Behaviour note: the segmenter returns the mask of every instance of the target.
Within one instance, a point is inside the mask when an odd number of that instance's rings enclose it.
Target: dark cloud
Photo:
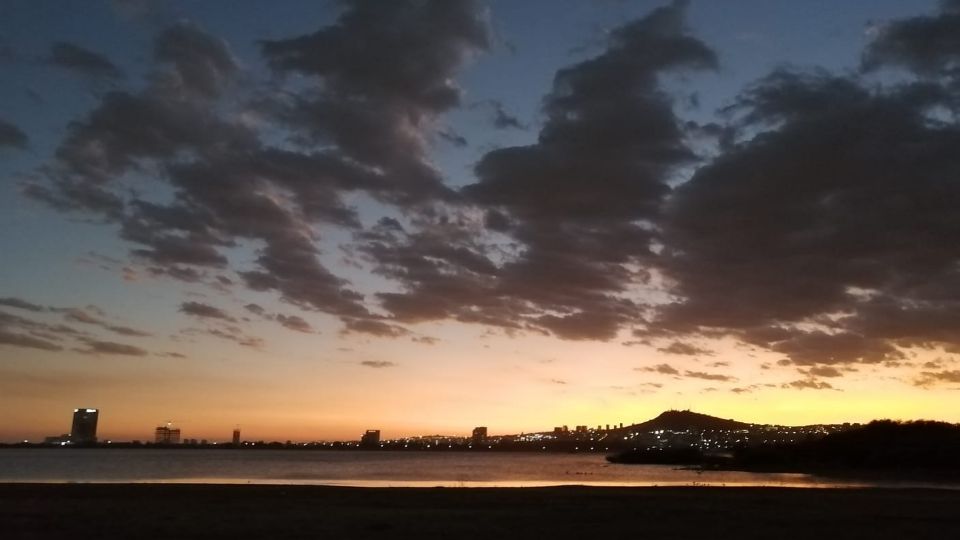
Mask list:
[[[265,87],[247,88],[225,42],[189,24],[174,25],[156,37],[148,81],[141,91],[107,91],[90,113],[70,124],[54,158],[23,184],[24,193],[60,209],[78,211],[115,225],[147,273],[198,283],[233,284],[220,279],[233,250],[251,247],[256,256],[235,274],[252,291],[273,291],[291,305],[340,317],[346,332],[418,339],[405,325],[438,319],[489,325],[508,333],[535,332],[570,339],[608,340],[631,328],[669,354],[710,354],[686,341],[726,336],[784,355],[781,365],[800,366],[809,377],[786,386],[813,389],[851,364],[908,362],[905,348],[960,346],[960,272],[954,243],[960,235],[960,129],[948,111],[955,106],[957,4],[946,4],[938,15],[888,23],[864,53],[864,71],[887,65],[906,66],[919,76],[900,83],[869,84],[856,76],[780,69],[745,90],[716,124],[694,124],[677,117],[678,100],[664,83],[672,74],[717,67],[715,53],[685,30],[683,2],[676,2],[612,30],[598,55],[558,70],[542,107],[543,126],[532,144],[488,151],[475,166],[476,182],[457,192],[446,185],[429,157],[431,140],[453,138],[440,116],[461,104],[456,75],[472,55],[489,46],[484,8],[469,0],[402,0],[385,4],[351,0],[331,25],[308,35],[260,43],[262,55],[279,77]],[[354,241],[342,250],[353,265],[368,267],[391,284],[367,297],[321,263],[325,241],[338,239],[327,227],[344,228]],[[368,196],[390,206],[390,217],[366,227],[351,202]],[[252,303],[246,310],[303,332],[312,329],[301,317],[272,315]],[[232,322],[231,315],[200,302],[186,302],[182,312]],[[724,375],[678,370],[664,363],[647,371],[712,380],[734,380]],[[236,330],[213,327],[205,332],[249,346],[263,343]],[[497,101],[485,103],[501,128],[521,126]],[[88,314],[103,328],[125,335],[146,335]],[[720,142],[709,161],[697,153],[704,138]],[[26,140],[6,135],[0,122],[0,145],[26,147]],[[50,329],[17,325],[11,332],[30,336]],[[669,303],[648,305],[647,289]],[[688,182],[677,177],[702,162]],[[146,196],[163,192],[162,202]]]
[[[140,355],[138,348],[97,339],[90,334],[62,324],[55,324],[29,319],[0,311],[0,342],[8,345],[52,351],[63,350],[65,342],[76,341],[86,346],[86,349],[74,349],[87,353],[101,352],[107,354],[133,354]],[[112,325],[103,321],[99,316],[104,314],[100,310],[90,307],[86,310],[75,308],[48,308],[44,311],[63,312],[68,320],[106,329],[118,334],[130,336],[146,336],[151,334],[123,326]],[[92,315],[89,311],[95,312],[96,316]]]
[[[179,311],[190,315],[202,318],[218,319],[231,322],[235,322],[235,318],[231,316],[221,309],[210,305],[199,302],[190,301],[181,304]]]
[[[266,311],[263,307],[255,303],[251,303],[244,306],[244,309],[254,314],[261,316],[266,316]]]
[[[96,326],[109,330],[120,335],[135,337],[144,337],[152,335],[148,332],[132,328],[107,322],[100,318],[101,312],[96,315],[90,313],[90,311],[100,312],[98,309],[88,307],[87,309],[79,308],[68,308],[56,309],[56,311],[63,311],[65,319],[69,321]]]
[[[382,4],[356,0],[343,2],[345,9],[335,24],[311,34],[289,39],[262,42],[262,52],[274,69],[281,73],[298,73],[316,78],[320,84],[314,88],[291,94],[284,100],[274,100],[274,117],[312,141],[335,145],[339,151],[352,160],[385,171],[387,180],[381,195],[394,200],[414,201],[438,197],[450,198],[452,194],[429,161],[424,142],[437,115],[459,104],[460,92],[452,78],[470,54],[488,47],[487,26],[481,6],[472,0],[403,0]]]
[[[135,337],[147,337],[152,335],[151,333],[144,331],[124,326],[116,325],[107,325],[103,327],[111,331],[120,335]]]
[[[409,330],[402,327],[379,320],[373,319],[354,319],[348,318],[343,320],[345,325],[344,331],[349,332],[370,334],[379,337],[400,337],[410,334]]]
[[[657,77],[664,72],[685,68],[699,69],[716,67],[716,57],[704,44],[684,33],[683,10],[679,2],[612,31],[607,51],[596,57],[556,72],[553,92],[546,97],[544,108],[547,119],[536,145],[501,149],[487,154],[476,167],[480,182],[466,191],[480,202],[504,207],[523,219],[552,218],[593,221],[642,219],[654,214],[661,198],[668,190],[663,176],[670,168],[693,157],[683,141],[682,129],[672,110],[670,99],[658,86]],[[552,197],[541,197],[547,191]]]
[[[943,370],[934,372],[928,371],[923,371],[914,381],[914,385],[922,387],[928,387],[945,383],[960,383],[960,371],[956,370]]]
[[[55,66],[60,67],[85,77],[108,80],[113,79],[121,79],[125,76],[122,70],[104,56],[75,44],[64,42],[57,42],[52,45],[47,62]]]
[[[839,377],[843,376],[843,372],[832,366],[815,366],[803,371],[808,374],[814,377],[826,377],[828,378]]]
[[[678,355],[687,355],[691,356],[704,355],[711,355],[714,353],[707,349],[700,348],[690,344],[677,341],[673,341],[668,346],[659,348],[657,350],[664,353]]]
[[[98,325],[102,323],[100,319],[89,313],[85,310],[81,308],[64,308],[64,318],[70,321],[77,322],[85,324]]]
[[[488,231],[460,215],[418,223],[419,230],[407,232],[382,231],[364,247],[381,272],[405,285],[405,292],[378,294],[383,306],[400,321],[411,322],[444,318],[502,327],[509,331],[539,331],[567,339],[612,339],[622,327],[640,317],[639,307],[625,295],[629,287],[643,279],[629,265],[650,254],[651,233],[640,221],[655,218],[662,198],[668,193],[667,176],[674,167],[694,159],[668,94],[659,88],[658,76],[680,69],[713,68],[717,60],[705,45],[684,33],[682,4],[678,3],[612,31],[606,51],[596,57],[556,72],[552,91],[545,99],[546,122],[535,145],[499,149],[485,155],[476,166],[478,182],[462,190],[468,201],[485,209],[490,229],[509,235],[517,247],[505,252],[480,240]]]
[[[0,298],[0,305],[12,307],[33,312],[41,312],[46,311],[45,307],[18,298],[10,297],[3,298]]]
[[[673,367],[668,364],[660,364],[651,367],[637,368],[634,369],[638,370],[652,372],[668,375],[679,375],[679,371]]]
[[[819,381],[813,378],[808,378],[806,379],[801,379],[782,384],[781,387],[787,389],[792,389],[803,390],[807,389],[816,390],[825,390],[823,389],[831,390],[835,388],[828,383],[823,381]]]
[[[197,328],[195,327],[183,329],[179,331],[179,335],[186,336],[212,336],[224,340],[229,341],[241,346],[260,350],[266,345],[265,340],[255,336],[249,335],[242,329],[221,319],[215,317],[208,320],[212,323],[217,323]],[[176,341],[178,336],[173,336]]]
[[[789,334],[789,339],[765,343],[767,347],[787,355],[795,365],[871,363],[879,363],[892,360],[903,359],[904,355],[890,343],[881,339],[875,339],[847,332],[831,334],[815,331],[810,332],[794,331]]]
[[[737,381],[735,377],[714,373],[710,373],[699,371],[690,371],[688,370],[683,373],[683,377],[715,381]]]
[[[367,367],[378,369],[396,367],[398,364],[388,361],[373,361],[369,360],[367,361],[361,361],[360,365]]]
[[[438,133],[439,137],[449,143],[456,147],[463,148],[467,146],[468,142],[466,138],[456,133],[449,130],[445,130]]]
[[[238,328],[230,326],[223,328],[206,328],[203,332],[209,335],[233,342],[241,346],[256,349],[262,349],[266,343],[262,338],[247,335]]]
[[[864,53],[862,63],[864,69],[872,70],[884,65],[896,65],[904,67],[923,75],[960,77],[960,10],[956,1],[946,0],[941,3],[941,12],[933,16],[920,16],[896,21],[880,26],[878,35],[869,45]]]
[[[502,102],[492,99],[476,103],[471,107],[482,107],[488,110],[490,115],[490,122],[493,127],[504,130],[511,129],[526,130],[527,126],[516,117],[508,112]]]
[[[149,354],[149,352],[141,348],[135,346],[108,341],[92,340],[83,340],[87,347],[86,349],[79,349],[76,351],[87,354],[100,355],[145,356]]]
[[[165,223],[172,231],[161,229],[151,233],[147,225],[159,225],[162,218],[156,208],[134,205],[131,211],[134,215],[126,218],[124,195],[111,189],[111,185],[129,172],[146,170],[157,161],[193,153],[222,152],[251,144],[251,136],[246,129],[220,121],[208,107],[190,101],[170,100],[152,89],[140,94],[116,91],[105,94],[100,103],[84,120],[72,123],[65,138],[57,148],[55,162],[41,170],[42,177],[25,185],[24,191],[27,195],[44,201],[58,209],[88,212],[114,221],[124,222],[123,237],[134,242],[159,245],[155,250],[165,248],[173,254],[167,257],[155,256],[161,262],[179,261],[181,252],[187,253],[184,263],[222,263],[223,259],[213,255],[195,256],[199,249],[216,241],[209,236],[202,236],[207,230],[185,230],[180,227],[199,227],[198,218],[175,224]],[[201,247],[183,246],[185,240],[193,240]],[[148,257],[152,252],[146,251],[140,254]]]
[[[24,150],[28,147],[28,137],[22,130],[15,125],[0,119],[0,148],[7,147]]]
[[[37,337],[17,332],[12,332],[8,331],[0,324],[0,345],[4,345],[25,348],[29,348],[50,351],[61,351],[63,347],[51,341]]]
[[[953,209],[960,200],[960,183],[955,182],[960,160],[954,149],[960,142],[960,130],[956,125],[931,121],[928,112],[944,102],[944,90],[936,85],[910,84],[880,89],[863,87],[857,80],[818,72],[810,73],[778,70],[743,93],[735,109],[742,140],[701,169],[669,199],[664,222],[664,269],[675,284],[672,292],[681,300],[661,308],[657,324],[676,331],[730,333],[750,343],[783,353],[797,365],[873,363],[902,359],[901,347],[954,341],[958,336],[950,329],[960,306],[960,279],[953,239],[960,231],[960,221]]]
[[[156,39],[154,46],[154,58],[161,63],[170,63],[172,70],[164,73],[166,77],[164,83],[184,92],[210,98],[218,97],[238,71],[238,67],[226,43],[222,40],[189,23],[182,23],[165,29]]]
[[[619,324],[623,322],[625,317],[614,309],[605,313],[601,311],[572,313],[562,316],[544,315],[531,320],[539,326],[548,330],[558,337],[565,339],[578,340],[610,340],[616,336]]]
[[[313,333],[313,329],[309,323],[299,316],[293,315],[286,316],[282,314],[278,314],[276,317],[276,321],[286,328],[296,331],[306,333]]]

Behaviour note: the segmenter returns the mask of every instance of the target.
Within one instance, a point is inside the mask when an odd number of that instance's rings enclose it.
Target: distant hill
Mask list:
[[[655,418],[642,423],[624,427],[622,431],[641,431],[646,432],[656,430],[682,431],[687,430],[736,430],[749,428],[750,424],[728,419],[724,419],[687,410],[682,411],[670,410],[662,413]]]

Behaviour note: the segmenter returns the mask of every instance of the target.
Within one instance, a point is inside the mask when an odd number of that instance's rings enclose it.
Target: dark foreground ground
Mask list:
[[[844,538],[885,539],[960,538],[960,492],[938,490],[727,488],[597,488],[577,487],[493,489],[461,489],[355,488],[300,486],[132,485],[70,484],[66,485],[0,484],[0,537],[8,540],[30,538],[203,538],[207,539],[376,538],[538,539],[577,538],[817,539]]]

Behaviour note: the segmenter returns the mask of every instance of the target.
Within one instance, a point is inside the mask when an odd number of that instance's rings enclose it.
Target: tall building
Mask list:
[[[481,445],[486,443],[487,437],[487,427],[482,426],[480,427],[475,427],[472,432],[472,443],[475,445]]]
[[[360,447],[373,448],[379,447],[380,439],[380,430],[367,430],[362,436],[360,442]]]
[[[240,429],[236,427],[233,431],[232,438],[232,443],[235,447],[240,445]]]
[[[82,444],[95,443],[97,439],[96,435],[98,419],[98,409],[86,408],[77,408],[74,411],[70,436],[70,442],[74,444]]]
[[[178,444],[180,441],[180,428],[173,428],[168,425],[166,426],[160,426],[155,429],[155,444]]]

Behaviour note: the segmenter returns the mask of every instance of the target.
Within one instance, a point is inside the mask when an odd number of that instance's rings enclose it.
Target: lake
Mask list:
[[[520,487],[562,485],[635,486],[690,486],[865,487],[930,487],[921,483],[882,483],[829,478],[799,474],[680,470],[672,466],[610,464],[599,454],[523,453],[300,451],[264,450],[86,449],[0,449],[0,482],[164,483],[267,484],[306,484],[379,487]]]

